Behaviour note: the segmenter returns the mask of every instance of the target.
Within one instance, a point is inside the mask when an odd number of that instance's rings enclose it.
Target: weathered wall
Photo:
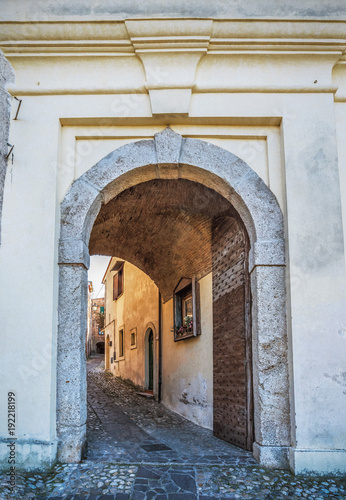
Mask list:
[[[1,46],[16,71],[16,83],[11,94],[24,97],[19,119],[11,124],[10,143],[15,144],[14,176],[6,178],[2,219],[0,331],[4,338],[0,364],[4,390],[15,390],[20,400],[18,438],[18,453],[23,463],[49,464],[54,459],[56,450],[56,347],[58,288],[57,244],[59,237],[59,205],[72,182],[118,146],[154,135],[168,124],[185,136],[214,142],[244,159],[277,197],[285,217],[287,256],[287,272],[278,267],[276,273],[287,284],[292,422],[291,466],[296,472],[345,470],[346,435],[344,417],[346,406],[344,391],[345,329],[345,261],[341,203],[345,214],[345,191],[338,177],[345,178],[344,128],[345,76],[343,71],[345,42],[344,2],[291,2],[285,4],[252,2],[201,3],[199,13],[214,12],[223,22],[168,21],[169,29],[163,23],[153,26],[151,22],[135,24],[110,23],[1,24]],[[65,2],[2,2],[2,17],[17,20],[33,18],[64,20],[109,19],[109,5],[97,13],[87,4],[73,14]],[[142,49],[154,34],[169,34],[172,46],[182,37],[196,34],[204,56],[193,67],[191,59],[182,61],[177,54],[167,63],[164,53],[141,62],[136,39],[143,38]],[[193,90],[189,106],[167,115],[168,93],[154,93],[159,85],[177,90],[184,85]],[[263,337],[262,325],[270,319],[275,333],[284,327],[276,321],[276,304],[268,311],[261,310],[257,323]],[[277,291],[268,285],[267,269],[254,272],[254,287],[266,288],[277,301]],[[7,437],[5,407],[0,406],[1,438]],[[269,370],[264,395],[275,386],[276,374]],[[263,16],[263,12],[271,12],[271,18],[249,23],[242,22],[248,16]],[[163,106],[153,117],[152,106],[164,94]],[[229,9],[241,21],[223,21]],[[13,332],[23,349],[19,352],[12,340]],[[21,316],[9,314],[21,303]],[[193,4],[188,4],[183,14],[195,11]],[[1,442],[1,458],[6,457],[6,448]],[[30,263],[24,272],[18,262]],[[37,308],[27,299],[34,295]],[[146,84],[147,75],[157,81]],[[209,169],[199,157],[200,167]],[[117,69],[116,80],[112,68],[113,62]],[[265,345],[263,341],[261,354],[265,358]],[[22,367],[21,371],[14,369],[14,362]],[[297,16],[298,21],[282,21]],[[322,18],[310,22],[309,16]],[[35,345],[43,345],[40,353]]]
[[[11,97],[6,89],[6,85],[14,80],[14,72],[9,62],[5,58],[1,50],[0,51],[0,246],[1,244],[1,224],[3,200],[4,186],[8,162],[12,159],[7,160],[6,157],[10,149],[7,145],[8,141],[10,124]]]
[[[105,332],[105,336],[109,335],[113,343],[108,356],[113,357],[114,349],[117,353],[116,360],[109,364],[111,372],[116,376],[131,380],[135,384],[145,388],[145,334],[150,324],[154,331],[154,352],[157,356],[157,341],[159,294],[157,287],[149,277],[135,266],[126,261],[124,268],[124,293],[114,302],[113,297],[113,276],[117,273],[108,271],[105,277],[106,297],[106,306],[105,311],[108,325]],[[124,327],[124,357],[119,359],[119,341],[118,330]],[[137,331],[137,347],[133,349],[130,344],[130,332],[134,327]],[[154,375],[155,391],[157,394],[157,363],[154,363]],[[113,257],[109,270],[117,260]]]
[[[93,0],[55,1],[27,0],[24,4],[20,1],[4,0],[6,19],[21,19],[74,18],[111,17],[117,19],[137,17],[162,17],[227,18],[262,18],[264,13],[270,12],[272,16],[280,18],[333,18],[338,17],[342,19],[346,19],[346,11],[344,3],[340,0],[306,0],[302,3],[298,0],[291,0],[287,2],[279,2],[272,0],[259,0],[255,2],[241,3],[236,0],[216,0],[212,2],[208,0],[200,0],[187,3],[183,0],[152,0],[145,6],[135,0],[128,0],[125,5],[121,0],[106,0],[95,6]]]
[[[173,300],[164,303],[162,311],[163,317],[163,337],[162,341],[163,361],[163,385],[162,402],[171,409],[201,426],[212,429],[213,423],[213,325],[212,298],[212,274],[210,273],[199,281],[200,287],[201,335],[197,337],[177,342],[174,342],[173,325]]]
[[[346,145],[344,139],[346,131],[346,59],[345,57],[334,67],[333,74],[333,79],[338,86],[338,90],[336,94],[335,105],[336,131],[338,154],[338,161],[340,181],[341,202],[343,218],[344,248],[346,245]],[[345,253],[345,261],[346,259],[346,251]],[[340,378],[339,383],[342,383]]]

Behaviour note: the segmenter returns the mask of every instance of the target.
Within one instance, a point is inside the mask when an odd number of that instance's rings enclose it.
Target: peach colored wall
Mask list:
[[[113,278],[115,272],[107,272],[105,280],[106,294],[105,303],[106,323],[105,335],[109,334],[113,344],[110,350],[110,358],[115,350],[117,354],[116,360],[110,363],[110,370],[114,375],[130,380],[137,385],[145,388],[145,334],[150,324],[154,332],[154,354],[156,361],[154,365],[154,389],[157,394],[157,356],[158,352],[157,345],[159,294],[157,286],[146,274],[128,262],[124,264],[124,292],[117,300],[113,302]],[[119,359],[119,331],[124,328],[124,356]],[[131,332],[135,327],[137,331],[137,341],[136,348],[131,348],[130,342]],[[113,258],[109,270],[113,267],[117,259]]]
[[[212,297],[212,274],[210,273],[199,281],[200,286],[201,322],[201,335],[197,337],[175,342],[172,331],[173,321],[173,299],[163,304],[162,315],[163,329],[163,344],[162,348],[163,356],[162,364],[163,368],[162,401],[168,407],[195,423],[207,428],[212,428],[213,408],[213,334]]]

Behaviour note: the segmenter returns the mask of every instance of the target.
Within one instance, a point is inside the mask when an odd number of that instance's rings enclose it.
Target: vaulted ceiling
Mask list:
[[[89,244],[90,254],[111,255],[127,260],[149,275],[159,288],[165,301],[172,296],[173,290],[181,277],[202,276],[210,272],[212,267],[211,252],[212,221],[221,216],[235,216],[235,212],[229,202],[216,192],[200,184],[183,179],[169,180],[158,179],[139,184],[126,190],[102,207],[93,227]]]

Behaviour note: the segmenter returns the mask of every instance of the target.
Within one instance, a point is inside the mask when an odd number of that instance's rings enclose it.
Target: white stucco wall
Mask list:
[[[259,17],[259,8],[253,3],[240,12],[239,3],[231,2],[235,21],[194,25],[188,20],[180,32],[207,33],[211,40],[208,55],[196,62],[196,74],[188,110],[182,109],[175,116],[163,113],[152,116],[152,105],[157,103],[146,87],[146,79],[159,71],[162,86],[179,88],[179,75],[184,79],[186,63],[179,57],[175,60],[173,81],[161,57],[141,61],[133,46],[133,39],[143,25],[102,25],[107,35],[116,37],[113,48],[103,48],[101,58],[92,40],[102,39],[103,33],[96,24],[84,26],[81,32],[63,22],[50,31],[45,24],[1,26],[0,42],[16,73],[16,82],[10,91],[23,99],[18,119],[11,122],[10,143],[15,145],[14,164],[10,163],[5,183],[0,254],[0,332],[2,343],[0,373],[4,395],[10,390],[16,392],[18,400],[18,451],[23,463],[49,464],[56,455],[56,352],[58,273],[59,205],[71,183],[103,156],[122,144],[142,138],[149,138],[169,124],[179,133],[215,143],[239,155],[259,174],[276,196],[284,213],[287,245],[287,276],[292,422],[291,467],[297,472],[326,472],[345,471],[346,430],[345,361],[346,356],[345,257],[345,160],[344,131],[345,81],[343,52],[346,38],[343,3],[309,1],[308,6],[294,2],[298,23],[281,21],[293,13],[286,4],[280,9],[276,2],[265,2],[273,16],[282,20],[269,19],[254,23],[235,22],[237,17]],[[52,15],[58,20],[75,17],[69,10],[42,10],[41,6],[29,16],[43,20]],[[4,2],[5,17],[18,20],[26,17],[24,3]],[[6,459],[6,407],[0,404],[0,460]],[[60,49],[64,36],[79,43],[77,48]],[[251,42],[260,39],[268,54],[258,54]],[[89,4],[85,19],[96,15]],[[242,39],[243,55],[233,37]],[[211,2],[203,3],[202,13],[211,8]],[[190,341],[202,344],[208,335]],[[216,17],[225,15],[224,8],[212,14]],[[151,27],[143,26],[144,40]],[[52,43],[48,48],[43,41],[50,37]],[[108,18],[110,5],[102,14]],[[13,101],[12,117],[18,105]],[[168,303],[163,314],[170,315]],[[279,40],[286,35],[284,47]],[[324,16],[329,22],[316,21]],[[320,43],[318,36],[330,44]]]

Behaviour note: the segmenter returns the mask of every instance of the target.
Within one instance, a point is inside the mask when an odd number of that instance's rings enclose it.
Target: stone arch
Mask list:
[[[151,140],[139,141],[119,148],[101,160],[73,183],[61,204],[61,219],[59,253],[59,313],[57,379],[57,430],[59,442],[58,451],[60,460],[69,462],[80,461],[85,440],[86,406],[86,379],[83,341],[86,328],[86,310],[87,270],[89,266],[89,255],[88,244],[92,227],[102,205],[129,187],[153,179],[175,179],[182,178],[201,183],[216,191],[229,201],[239,214],[247,230],[250,241],[249,267],[253,299],[252,306],[252,330],[255,439],[254,454],[263,465],[281,467],[288,466],[288,447],[290,443],[290,413],[289,398],[286,319],[284,227],[282,213],[275,197],[259,176],[242,160],[228,151],[201,140],[185,139],[168,128]],[[73,383],[66,384],[66,372],[71,382],[71,371],[73,376]]]

